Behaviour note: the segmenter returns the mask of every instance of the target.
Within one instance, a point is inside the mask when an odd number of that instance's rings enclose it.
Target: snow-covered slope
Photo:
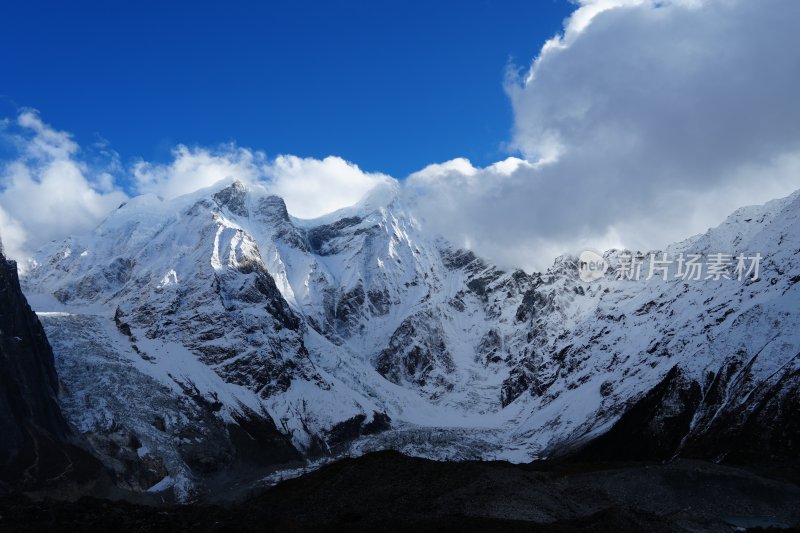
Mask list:
[[[737,212],[718,228],[667,249],[667,253],[763,254],[759,281],[654,279],[615,280],[621,251],[605,254],[612,267],[603,279],[588,284],[578,280],[576,259],[563,256],[545,273],[506,272],[423,231],[397,189],[383,185],[357,205],[313,221],[291,218],[282,200],[254,186],[234,181],[167,202],[144,195],[118,208],[93,234],[54,243],[40,252],[24,287],[43,319],[66,387],[63,400],[68,417],[85,433],[105,436],[121,426],[141,444],[134,452],[152,456],[161,473],[185,493],[202,470],[184,441],[221,443],[201,452],[210,471],[240,454],[230,432],[255,419],[284,436],[305,456],[389,447],[438,458],[497,457],[521,460],[552,453],[601,433],[676,368],[705,395],[716,378],[717,409],[732,408],[769,380],[777,383],[798,369],[799,195]],[[692,420],[691,430],[699,435],[714,413],[708,409]],[[172,423],[152,423],[162,405]],[[277,453],[275,462],[291,460],[291,454]],[[199,428],[199,435],[183,436],[188,427]]]
[[[512,371],[532,396],[531,416],[519,424],[522,439],[547,440],[546,453],[555,452],[566,441],[583,441],[604,431],[634,401],[661,382],[673,368],[707,406],[682,429],[684,445],[705,431],[710,422],[725,411],[743,409],[769,384],[793,382],[796,391],[800,348],[800,285],[800,193],[762,206],[740,209],[718,227],[667,249],[668,257],[696,253],[707,257],[719,253],[750,256],[762,254],[759,280],[711,279],[689,280],[675,279],[677,264],[672,265],[666,282],[659,275],[647,280],[646,264],[640,280],[617,279],[621,251],[612,251],[605,255],[612,267],[603,279],[588,284],[578,281],[573,260],[564,258],[542,277],[541,284],[525,296],[531,310],[526,333],[534,338],[529,355],[522,357]],[[544,437],[553,428],[549,441]],[[682,445],[671,451],[678,453]]]

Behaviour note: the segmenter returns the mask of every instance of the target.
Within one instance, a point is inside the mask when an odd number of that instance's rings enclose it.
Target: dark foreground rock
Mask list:
[[[0,493],[14,489],[36,489],[67,481],[85,483],[93,481],[101,472],[100,464],[78,446],[62,414],[57,401],[58,384],[52,351],[38,318],[29,306],[21,290],[15,261],[7,261],[0,246]]]
[[[529,465],[514,465],[502,462],[445,463],[407,457],[395,452],[381,452],[335,463],[296,479],[285,481],[254,498],[234,506],[151,507],[86,498],[75,502],[34,502],[17,497],[0,502],[0,529],[8,531],[50,530],[91,531],[249,531],[348,530],[487,531],[729,531],[771,527],[784,528],[800,526],[800,488],[794,480],[765,476],[749,469],[728,467],[700,461],[682,460],[668,464],[624,463],[587,464],[542,462]]]
[[[791,367],[779,369],[770,379],[754,388],[747,386],[755,381],[746,367],[742,370],[725,366],[716,373],[709,371],[705,385],[690,379],[676,365],[660,383],[630,407],[608,431],[583,446],[569,452],[573,460],[592,461],[668,460],[677,457],[704,459],[729,464],[780,464],[795,470],[800,456],[800,372]],[[738,383],[727,384],[738,370]],[[740,402],[732,400],[741,396]]]

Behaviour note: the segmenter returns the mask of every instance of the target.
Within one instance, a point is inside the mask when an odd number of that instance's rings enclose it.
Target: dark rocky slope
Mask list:
[[[800,465],[800,374],[790,367],[777,372],[772,379],[755,387],[751,385],[738,394],[746,399],[733,405],[729,400],[735,391],[751,382],[745,369],[726,367],[715,373],[710,371],[704,384],[688,378],[678,367],[673,368],[661,382],[623,414],[611,429],[570,454],[573,459],[591,461],[628,460],[669,460],[677,457],[698,458],[733,464],[762,465],[783,465],[796,471]]]
[[[113,530],[118,531],[409,531],[738,531],[759,527],[788,527],[800,525],[800,487],[790,481],[771,479],[741,468],[730,468],[706,462],[681,460],[670,464],[614,463],[585,464],[544,462],[518,466],[503,462],[439,462],[407,457],[395,452],[381,452],[334,463],[297,479],[286,481],[247,502],[231,507],[197,506],[150,508],[130,504],[88,499],[70,503],[38,503],[18,499],[0,500],[0,527],[13,532],[40,529],[83,531]]]
[[[99,465],[77,446],[57,402],[58,382],[54,365],[53,353],[37,316],[33,313],[21,291],[15,262],[7,260],[0,250],[0,489],[19,488],[29,489],[64,480],[88,481],[100,472]]]

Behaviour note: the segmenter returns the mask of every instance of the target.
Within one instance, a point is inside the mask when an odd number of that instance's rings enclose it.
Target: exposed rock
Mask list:
[[[247,201],[247,188],[242,182],[237,180],[229,186],[214,194],[213,198],[218,206],[227,210],[234,215],[243,216],[248,216]]]
[[[308,242],[312,251],[323,256],[338,253],[339,249],[333,241],[342,235],[342,230],[359,224],[363,221],[361,217],[353,216],[355,217],[345,217],[331,224],[321,225],[308,230],[307,235]]]
[[[98,465],[80,448],[59,408],[57,397],[59,387],[52,351],[40,322],[29,306],[21,290],[15,261],[7,261],[0,247],[0,435],[0,492],[4,485],[29,489],[64,481],[88,482],[102,473]]]
[[[388,347],[377,357],[376,368],[381,374],[394,383],[401,384],[410,382],[428,391],[433,396],[440,396],[442,388],[446,389],[453,387],[449,382],[448,373],[453,371],[454,365],[451,357],[443,340],[444,336],[434,317],[428,313],[420,313],[409,318],[401,324],[392,336]]]

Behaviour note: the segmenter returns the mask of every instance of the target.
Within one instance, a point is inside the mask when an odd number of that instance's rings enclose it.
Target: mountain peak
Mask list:
[[[134,200],[107,221],[102,232],[49,247],[29,276],[28,287],[43,302],[59,302],[44,319],[69,380],[80,394],[66,401],[71,419],[85,420],[86,386],[110,402],[127,393],[131,400],[108,409],[151,450],[158,450],[171,479],[185,479],[194,461],[177,445],[187,427],[176,425],[170,434],[154,427],[149,419],[171,409],[170,420],[187,420],[213,433],[220,423],[229,424],[240,403],[280,423],[280,433],[309,456],[366,438],[376,415],[392,421],[387,434],[358,444],[380,446],[390,439],[408,453],[445,457],[473,457],[477,450],[500,449],[504,457],[523,460],[550,454],[549,447],[572,442],[605,428],[633,401],[657,385],[676,364],[687,377],[674,386],[704,382],[708,373],[730,377],[727,367],[758,356],[747,377],[756,386],[783,364],[789,373],[797,371],[798,320],[785,309],[796,309],[798,271],[797,210],[784,203],[765,205],[763,218],[750,212],[705,235],[712,237],[703,249],[722,252],[742,247],[765,256],[759,283],[664,280],[617,280],[612,273],[592,284],[578,282],[576,257],[563,256],[543,275],[503,272],[477,256],[425,233],[408,213],[397,182],[380,183],[356,205],[311,221],[290,217],[285,201],[258,184],[231,180],[173,201]],[[127,407],[137,399],[115,385],[84,383],[85,350],[98,353],[98,373],[116,375],[121,357],[134,380],[160,382],[165,398],[188,396],[211,411],[194,414],[178,400],[151,402],[149,413],[130,415]],[[420,443],[416,428],[456,427],[435,451]],[[465,428],[486,427],[462,443]],[[722,384],[717,398],[739,393]],[[106,406],[97,406],[96,419],[105,419]],[[116,324],[112,319],[118,306],[124,314]],[[91,339],[92,347],[76,344],[76,339]]]
[[[248,216],[247,201],[248,188],[242,181],[235,179],[232,183],[213,195],[214,200],[220,208],[226,208],[232,213],[239,216]]]

